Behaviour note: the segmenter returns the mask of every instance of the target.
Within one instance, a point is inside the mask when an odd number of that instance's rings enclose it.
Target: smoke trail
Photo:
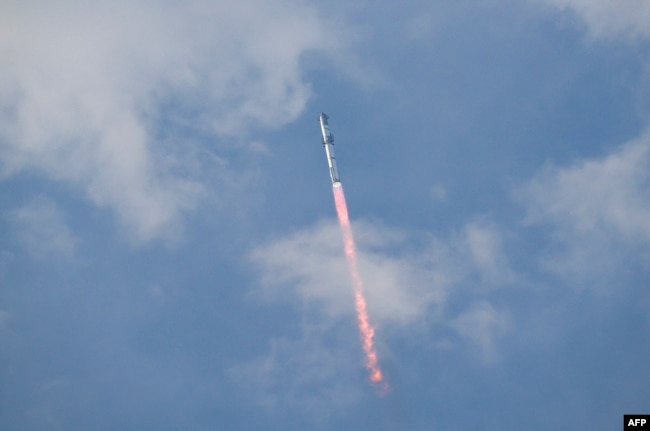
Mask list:
[[[373,340],[374,333],[374,329],[370,323],[368,315],[366,302],[363,292],[363,282],[360,276],[357,265],[355,245],[349,220],[346,202],[344,192],[340,181],[333,184],[333,191],[336,209],[342,232],[346,256],[352,280],[355,299],[355,306],[363,349],[365,356],[365,365],[369,372],[370,381],[376,384],[383,384],[383,390],[388,389],[378,362],[378,359]]]

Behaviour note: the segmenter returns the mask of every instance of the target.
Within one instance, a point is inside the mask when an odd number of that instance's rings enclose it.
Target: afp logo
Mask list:
[[[650,430],[650,415],[624,415],[624,430]]]

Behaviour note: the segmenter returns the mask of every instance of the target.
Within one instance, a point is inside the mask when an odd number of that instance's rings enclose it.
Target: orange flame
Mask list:
[[[388,385],[383,381],[384,378],[378,362],[378,357],[375,349],[373,340],[374,334],[374,329],[370,323],[368,314],[366,301],[363,294],[363,282],[358,271],[354,239],[352,233],[343,189],[341,183],[335,183],[333,189],[335,204],[342,232],[346,256],[352,280],[355,298],[355,306],[363,349],[365,356],[365,365],[369,372],[369,377],[372,383],[377,384],[383,383],[384,389],[388,389]]]

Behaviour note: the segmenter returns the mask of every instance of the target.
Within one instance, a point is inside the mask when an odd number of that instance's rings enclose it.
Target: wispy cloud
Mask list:
[[[13,227],[13,231],[20,243],[33,258],[40,259],[70,259],[74,257],[76,248],[79,241],[71,231],[66,222],[63,214],[55,203],[43,197],[35,199],[23,206],[9,213],[9,220]]]
[[[358,247],[358,261],[366,287],[366,294],[375,320],[382,322],[397,322],[406,323],[421,316],[430,307],[441,303],[450,284],[455,279],[454,268],[446,267],[441,244],[432,243],[420,254],[412,254],[407,250],[409,238],[402,232],[361,222],[354,222],[354,229]],[[324,222],[256,249],[252,257],[262,270],[263,283],[262,290],[265,297],[279,297],[319,304],[331,318],[354,314],[352,294],[349,275],[343,253],[339,226],[332,222]]]
[[[265,408],[272,415],[288,407],[310,423],[322,423],[323,421],[342,414],[358,403],[361,397],[361,391],[356,379],[360,368],[354,367],[355,361],[354,350],[342,348],[342,341],[339,337],[337,345],[328,345],[323,342],[325,335],[331,336],[332,332],[321,325],[306,326],[298,340],[281,337],[270,340],[268,354],[230,368],[228,374],[240,388],[253,395],[255,402]]]
[[[650,3],[644,0],[628,0],[624,1],[610,0],[537,0],[543,1],[563,10],[570,11],[587,25],[590,33],[596,38],[609,37],[622,37],[646,39],[650,38]]]
[[[479,275],[484,284],[488,286],[497,287],[510,284],[516,281],[516,276],[514,272],[511,268],[506,255],[503,249],[503,236],[499,229],[493,224],[480,220],[467,223],[458,239],[460,243],[460,249],[464,251],[469,257],[470,264]]]
[[[469,334],[473,329],[460,316],[469,311],[462,305],[449,308],[447,304],[469,294],[488,303],[490,293],[496,288],[508,285],[514,281],[514,273],[510,268],[502,249],[500,232],[488,223],[478,221],[470,223],[462,230],[443,240],[422,232],[412,233],[355,219],[353,223],[358,250],[358,259],[372,320],[380,327],[399,331],[410,327],[425,328],[437,325],[458,329],[466,340],[486,340],[486,334],[499,326],[482,327],[473,339]],[[317,225],[276,240],[255,250],[252,255],[261,271],[262,283],[255,296],[286,301],[322,312],[322,319],[333,320],[353,317],[353,303],[349,277],[344,259],[339,229],[334,222],[323,222]],[[486,351],[487,340],[479,348]],[[451,325],[458,318],[461,323]]]
[[[449,326],[462,338],[466,340],[471,344],[479,348],[482,360],[489,362],[498,358],[497,339],[510,329],[510,321],[506,312],[498,310],[487,301],[480,301],[472,306],[457,317],[453,319]]]
[[[416,334],[439,334],[434,336],[416,337],[420,344],[424,338],[427,348],[466,351],[479,362],[487,364],[499,358],[501,337],[511,328],[507,312],[491,305],[491,294],[514,281],[514,276],[502,249],[501,233],[495,226],[483,220],[474,220],[459,231],[441,239],[423,232],[410,232],[361,220],[353,220],[353,226],[357,247],[357,255],[372,323],[378,328],[376,333],[380,357],[390,357],[390,351],[384,351],[382,340],[394,336],[409,340]],[[301,388],[317,384],[321,395],[348,391],[344,405],[353,405],[357,398],[350,393],[358,383],[362,370],[360,345],[355,344],[341,349],[342,340],[358,340],[348,334],[354,327],[353,298],[338,225],[332,221],[320,223],[258,247],[251,255],[260,270],[261,284],[251,293],[254,298],[288,302],[301,311],[300,337],[294,339],[284,338],[273,341],[268,352],[236,369],[237,376],[254,376],[259,393],[257,402],[271,406],[283,399],[294,399]],[[324,340],[337,339],[338,349],[348,351],[346,355],[328,348]],[[305,395],[304,403],[321,403],[323,397],[311,399]],[[336,364],[336,371],[331,370],[331,363]]]
[[[562,274],[583,275],[596,274],[622,267],[633,251],[632,256],[644,250],[647,255],[650,243],[650,134],[646,133],[637,139],[623,146],[617,151],[600,159],[582,161],[565,168],[547,167],[519,192],[519,198],[527,209],[526,223],[551,226],[554,230],[553,241],[564,249],[549,257],[549,266]]]
[[[270,3],[259,1],[241,3],[197,1],[183,2],[60,2],[48,4],[28,1],[4,3],[0,8],[0,62],[3,66],[0,75],[0,172],[5,176],[22,171],[38,171],[55,180],[67,182],[84,191],[92,202],[111,209],[138,241],[170,234],[181,213],[192,209],[205,193],[205,172],[196,169],[209,153],[218,154],[230,137],[242,134],[251,125],[269,126],[286,124],[300,114],[311,91],[302,76],[301,63],[304,54],[314,51],[331,51],[336,43],[336,32],[326,32],[326,24],[314,9],[291,1]],[[183,141],[174,130],[189,129],[211,137],[216,146],[202,148],[199,156],[186,137]],[[203,169],[220,171],[224,164],[214,164]]]

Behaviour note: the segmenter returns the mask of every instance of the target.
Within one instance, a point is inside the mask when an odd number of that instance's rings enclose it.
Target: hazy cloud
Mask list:
[[[554,228],[554,241],[562,245],[564,251],[551,258],[550,263],[554,269],[563,273],[581,274],[598,273],[608,268],[619,267],[621,259],[626,260],[630,251],[648,250],[650,243],[650,133],[645,133],[639,138],[621,147],[618,151],[599,159],[582,161],[566,168],[548,167],[521,190],[518,196],[527,208],[527,224],[547,224]]]
[[[361,397],[361,391],[356,379],[362,366],[357,359],[354,349],[342,347],[342,339],[335,345],[326,345],[323,341],[324,337],[332,332],[320,326],[305,327],[300,338],[293,340],[283,337],[272,339],[269,343],[269,350],[267,355],[249,361],[230,369],[228,375],[246,392],[252,394],[256,403],[264,407],[272,415],[276,412],[284,410],[288,407],[310,423],[321,423],[333,416],[341,414],[357,403]]]
[[[6,176],[22,171],[35,171],[80,188],[94,203],[112,209],[138,239],[145,240],[172,233],[181,213],[193,208],[204,192],[205,171],[223,170],[224,164],[201,165],[200,160],[217,160],[218,148],[194,148],[189,137],[181,141],[175,130],[188,128],[212,137],[222,146],[229,136],[241,134],[250,125],[281,125],[294,119],[301,112],[311,91],[302,77],[301,64],[302,55],[316,50],[329,51],[336,42],[335,32],[325,32],[325,23],[314,9],[289,1],[270,3],[259,1],[241,3],[196,1],[184,2],[54,2],[4,2],[0,9],[0,137],[0,173]]]
[[[496,227],[485,222],[477,221],[466,225],[460,238],[460,248],[468,254],[471,260],[472,265],[479,274],[484,283],[493,287],[497,287],[515,281],[515,274],[511,269],[506,256],[503,250],[502,235]]]
[[[585,22],[591,34],[595,37],[604,37],[621,36],[635,38],[650,38],[650,3],[644,0],[541,0],[563,10],[571,11],[580,19]]]
[[[400,334],[409,338],[414,333],[444,333],[450,329],[458,335],[457,339],[471,351],[477,351],[481,361],[489,361],[498,357],[498,337],[508,329],[508,318],[490,304],[489,294],[493,289],[511,281],[513,275],[503,254],[499,232],[487,222],[476,221],[443,240],[422,232],[408,232],[355,219],[353,223],[359,267],[364,283],[371,323],[378,328],[377,339],[379,344],[383,334]],[[265,395],[258,401],[269,406],[278,402],[278,396],[295,397],[296,387],[313,384],[324,376],[314,370],[323,366],[327,377],[328,364],[313,365],[314,373],[300,371],[302,366],[314,364],[313,358],[327,358],[328,362],[337,362],[334,352],[324,347],[322,340],[336,338],[340,346],[341,333],[349,336],[350,326],[341,331],[340,322],[355,322],[351,284],[345,260],[339,226],[332,221],[320,223],[271,242],[256,249],[251,256],[260,269],[261,285],[252,293],[255,297],[289,302],[303,311],[306,321],[301,324],[304,340],[273,342],[268,353],[248,363],[244,374],[261,376],[255,380],[265,382]],[[442,334],[440,339],[433,339],[430,344],[445,349],[459,347]],[[341,360],[340,370],[349,370],[351,359]],[[299,364],[293,374],[281,370],[294,363]],[[346,350],[357,353],[360,362],[360,347],[356,344]]]
[[[478,347],[482,355],[483,361],[490,361],[495,359],[497,355],[496,341],[498,337],[504,334],[509,328],[509,319],[505,313],[496,309],[489,303],[485,301],[481,301],[462,313],[457,317],[453,319],[450,325],[458,334],[461,338]]]
[[[357,220],[353,223],[357,247],[358,260],[372,319],[380,326],[393,325],[400,327],[413,324],[423,325],[440,324],[446,317],[445,305],[449,297],[471,292],[475,295],[488,295],[491,289],[510,283],[514,276],[501,249],[500,235],[496,229],[485,223],[478,222],[470,223],[461,231],[445,240],[420,232],[410,233]],[[303,230],[258,248],[252,255],[261,270],[262,284],[257,294],[263,297],[319,306],[331,318],[354,315],[353,302],[349,276],[343,252],[339,228],[336,224],[323,222],[314,227]]]
[[[66,222],[63,214],[55,203],[45,198],[37,198],[25,205],[9,213],[9,219],[13,226],[13,232],[21,244],[33,258],[42,259],[68,259],[73,258],[78,240],[71,231]]]
[[[454,268],[447,268],[442,244],[430,243],[420,256],[408,250],[407,237],[402,232],[355,221],[354,230],[358,248],[358,262],[366,288],[365,292],[374,319],[380,322],[396,322],[407,323],[417,318],[444,299],[445,292],[455,277]],[[259,248],[253,254],[253,258],[262,270],[264,296],[290,298],[296,293],[301,301],[319,303],[331,317],[354,314],[351,283],[342,247],[341,233],[337,224],[323,222],[316,226],[299,232]]]

